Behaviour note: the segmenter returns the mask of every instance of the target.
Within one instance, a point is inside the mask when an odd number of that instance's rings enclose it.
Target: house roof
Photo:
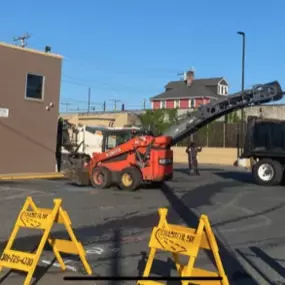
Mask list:
[[[164,99],[181,99],[185,98],[206,97],[216,99],[224,98],[224,95],[220,95],[214,92],[210,87],[217,86],[220,81],[224,79],[225,78],[221,77],[217,78],[201,79],[194,79],[190,87],[186,85],[185,81],[177,81],[169,82],[165,87],[166,89],[170,89],[151,98],[151,100]]]
[[[198,79],[194,79],[193,84],[194,82],[200,85],[210,86],[214,86],[218,84],[218,83],[225,78],[222,77],[218,77],[216,78],[212,78]],[[166,88],[175,88],[186,85],[184,80],[179,80],[181,81],[172,81],[168,83],[165,87]]]

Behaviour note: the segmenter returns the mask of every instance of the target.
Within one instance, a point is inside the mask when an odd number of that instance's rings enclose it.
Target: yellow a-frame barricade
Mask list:
[[[197,229],[184,227],[177,225],[169,224],[166,219],[168,210],[165,208],[161,208],[158,210],[160,218],[158,226],[154,227],[150,238],[149,245],[150,251],[143,275],[143,277],[149,277],[154,258],[157,250],[171,252],[179,275],[179,277],[220,277],[221,280],[210,281],[186,280],[181,281],[183,285],[189,284],[208,285],[229,285],[229,282],[224,270],[219,253],[217,242],[211,228],[210,223],[206,215],[201,215]],[[194,267],[194,264],[198,256],[200,249],[208,250],[212,252],[216,264],[217,272],[210,271]],[[153,281],[139,280],[136,285],[163,285],[164,283]],[[188,263],[185,265],[180,264],[179,259],[179,255],[183,255],[189,257]]]
[[[20,212],[5,249],[2,254],[0,260],[0,272],[2,271],[3,267],[23,271],[28,273],[24,282],[23,285],[29,285],[32,279],[35,270],[38,263],[46,242],[50,244],[57,260],[60,265],[62,270],[66,270],[66,266],[59,252],[71,254],[79,255],[85,269],[90,276],[93,273],[87,261],[85,251],[81,243],[76,238],[71,226],[71,221],[67,212],[62,209],[62,199],[54,199],[54,209],[38,208],[33,201],[31,197],[28,196]],[[43,230],[43,234],[38,248],[35,253],[28,253],[11,249],[17,234],[20,228],[27,228]],[[63,224],[65,227],[69,235],[71,240],[56,239],[50,238],[50,232],[54,223]]]

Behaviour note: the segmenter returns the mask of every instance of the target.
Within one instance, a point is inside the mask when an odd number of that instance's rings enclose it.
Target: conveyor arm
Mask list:
[[[221,117],[234,111],[240,109],[254,105],[258,105],[266,103],[273,101],[277,101],[281,99],[285,93],[282,90],[280,85],[278,81],[274,81],[266,84],[258,85],[250,89],[227,96],[223,99],[209,103],[205,105],[200,106],[198,110],[186,115],[182,116],[182,117],[177,124],[171,126],[163,135],[173,137],[172,144],[173,146],[185,138],[194,133],[199,129],[220,117]]]

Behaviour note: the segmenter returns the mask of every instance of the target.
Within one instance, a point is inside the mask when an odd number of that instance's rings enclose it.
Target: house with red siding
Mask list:
[[[229,87],[228,83],[226,79],[222,77],[215,78],[195,79],[194,75],[194,71],[188,71],[185,75],[184,80],[169,82],[165,87],[165,91],[162,93],[155,96],[150,99],[152,105],[152,109],[171,109],[175,108],[182,109],[193,109],[198,107],[202,104],[206,104],[213,100],[218,100],[228,95],[228,91]]]

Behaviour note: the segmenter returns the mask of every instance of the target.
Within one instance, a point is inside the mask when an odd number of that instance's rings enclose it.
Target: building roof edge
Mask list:
[[[16,49],[20,51],[28,52],[41,55],[52,57],[60,59],[63,59],[63,56],[58,54],[52,53],[46,53],[46,52],[33,49],[29,48],[24,48],[14,45],[2,42],[0,42],[0,47],[4,47],[9,48]]]

